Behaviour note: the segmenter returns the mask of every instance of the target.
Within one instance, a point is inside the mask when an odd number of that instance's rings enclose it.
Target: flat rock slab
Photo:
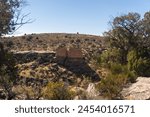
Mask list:
[[[53,51],[19,51],[15,52],[17,51],[12,51],[13,55],[13,56],[18,62],[19,63],[23,63],[30,62],[36,60],[38,60],[40,63],[54,61],[54,59],[53,59],[55,56],[55,52]]]
[[[53,51],[10,51],[13,52],[15,54],[26,54],[33,53],[42,54],[47,53],[45,54],[50,53],[56,53]]]
[[[139,77],[138,76],[137,81],[138,82],[134,83],[127,88],[124,88],[122,92],[122,94],[124,98],[124,99],[139,100],[145,100],[150,99],[150,78],[146,77]]]

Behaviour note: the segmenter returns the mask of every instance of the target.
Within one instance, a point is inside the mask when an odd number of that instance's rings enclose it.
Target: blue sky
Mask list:
[[[30,18],[36,21],[32,22],[34,23],[24,25],[24,26],[19,29],[16,33],[16,34],[35,33],[64,33],[62,32],[69,33],[74,33],[78,32],[84,34],[102,35],[103,32],[108,30],[110,27],[107,23],[113,19],[113,17],[128,13],[129,12],[139,12],[142,16],[145,12],[150,11],[150,0],[29,0],[27,1],[29,5],[23,9],[23,13],[30,13],[29,19]]]

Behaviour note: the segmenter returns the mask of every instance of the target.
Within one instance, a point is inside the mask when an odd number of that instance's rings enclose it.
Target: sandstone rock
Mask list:
[[[67,70],[65,68],[59,67],[59,68],[58,72],[61,73],[65,73]]]
[[[95,85],[94,83],[90,83],[88,86],[87,91],[86,89],[87,95],[87,97],[90,99],[95,99],[99,94],[100,93],[96,90]]]
[[[74,99],[75,100],[80,100],[80,97],[79,96],[75,96]]]
[[[21,95],[17,95],[15,98],[15,100],[26,100],[27,98],[28,97],[24,94],[19,94]]]
[[[138,82],[134,83],[128,87],[123,89],[122,94],[124,99],[139,100],[143,100],[150,99],[150,78],[143,77],[139,77],[138,79],[137,77],[137,81]]]

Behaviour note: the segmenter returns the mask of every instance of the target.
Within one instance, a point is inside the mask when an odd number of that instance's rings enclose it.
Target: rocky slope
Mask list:
[[[35,34],[27,35],[16,37],[4,37],[1,41],[5,44],[5,48],[13,52],[13,55],[17,62],[17,64],[19,75],[18,83],[13,87],[13,92],[15,92],[15,96],[14,99],[45,99],[41,95],[41,89],[46,86],[50,82],[64,82],[65,86],[69,87],[72,91],[77,92],[73,99],[105,99],[99,92],[96,88],[96,85],[101,81],[101,77],[105,76],[105,70],[99,70],[95,60],[98,55],[105,49],[105,43],[102,37],[98,36],[77,34],[57,33],[52,33],[50,34]],[[122,93],[123,99],[130,99],[135,100],[142,99],[150,99],[150,82],[149,78],[139,77],[136,83],[130,84],[123,89]],[[5,95],[2,89],[0,89],[0,99],[5,99]]]
[[[17,61],[17,65],[19,69],[19,73],[20,79],[17,83],[19,84],[12,89],[16,92],[21,92],[17,90],[19,89],[21,90],[26,88],[23,87],[29,87],[25,90],[28,92],[31,92],[31,95],[34,91],[37,95],[40,88],[41,87],[45,86],[48,82],[56,82],[60,81],[65,83],[68,86],[77,91],[81,92],[81,91],[85,93],[87,99],[102,99],[102,97],[97,95],[99,95],[97,91],[95,91],[95,84],[99,82],[100,80],[100,74],[96,71],[95,58],[104,49],[103,45],[103,38],[99,36],[86,35],[74,34],[57,34],[52,33],[54,34],[36,34],[26,35],[18,37],[15,37],[3,38],[2,42],[4,43],[6,48],[13,52],[14,56],[14,57]],[[69,56],[74,56],[79,55],[79,53],[82,53],[82,61],[81,59],[76,61],[68,59],[68,55],[65,64],[60,64],[60,63],[57,58],[57,49],[59,48],[63,48],[65,47],[66,49],[73,48],[79,49],[80,52],[74,53],[77,52],[73,50],[71,51]],[[33,95],[29,97],[27,94],[17,93],[15,100],[16,99],[38,99],[38,96],[33,96]],[[75,99],[85,99],[85,96],[77,95],[79,96],[75,96]],[[91,92],[95,95],[93,96],[92,96],[87,92]],[[31,90],[30,88],[31,86],[34,90],[33,92]]]

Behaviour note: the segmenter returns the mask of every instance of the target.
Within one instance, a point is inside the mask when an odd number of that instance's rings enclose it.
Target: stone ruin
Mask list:
[[[57,52],[51,51],[25,51],[13,52],[12,50],[14,58],[20,63],[25,63],[30,62],[36,60],[40,61],[38,60],[44,61],[41,63],[46,62],[56,62],[61,65],[68,66],[73,65],[73,66],[82,64],[84,61],[84,59],[81,49],[76,48],[72,48],[68,49],[65,47],[61,47],[63,48],[59,48],[55,51]]]
[[[86,76],[87,77],[93,78],[92,79],[92,81],[98,81],[100,80],[99,76],[85,61],[83,55],[82,50],[78,48],[72,48],[68,49],[65,47],[61,48],[58,48],[56,51],[56,62],[64,67],[70,71],[76,74],[81,75],[81,74]]]
[[[84,61],[83,57],[82,50],[77,48],[72,48],[68,49],[64,47],[62,48],[60,48],[56,50],[56,59],[59,64],[66,65],[73,65],[74,64],[75,65],[79,65],[83,63]]]
[[[67,57],[67,48],[63,47],[64,48],[60,48],[56,50],[56,59],[57,63],[61,64],[65,64],[64,63]]]

